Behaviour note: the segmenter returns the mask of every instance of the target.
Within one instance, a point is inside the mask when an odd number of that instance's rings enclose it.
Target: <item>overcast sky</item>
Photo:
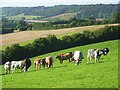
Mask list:
[[[0,7],[9,7],[7,6],[14,7],[24,7],[39,6],[47,6],[62,5],[66,5],[77,4],[79,5],[83,4],[81,5],[86,4],[101,4],[99,3],[106,4],[118,4],[119,0],[0,0]]]

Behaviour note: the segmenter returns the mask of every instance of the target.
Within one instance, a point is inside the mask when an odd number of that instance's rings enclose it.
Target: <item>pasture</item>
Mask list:
[[[16,73],[12,73],[7,75],[6,76],[4,70],[2,70],[2,74],[0,77],[1,78],[2,76],[2,88],[118,88],[118,40],[112,40],[110,41],[109,41],[97,43],[81,46],[79,46],[67,49],[49,53],[42,55],[36,57],[30,58],[32,62],[32,66],[30,67],[30,71],[25,73],[24,72],[20,73],[18,69]],[[58,59],[55,59],[55,56],[60,54],[62,53],[66,53],[72,51],[76,51],[74,50],[79,50],[83,52],[84,58],[81,64],[77,66],[72,62],[70,64],[68,61],[64,61],[63,64],[60,64]],[[94,63],[94,59],[92,64],[88,64],[86,63],[87,61],[86,57],[87,55],[87,50],[91,48],[106,48],[107,46],[110,50],[109,54],[106,56],[102,56],[101,59],[100,63]],[[33,61],[37,58],[42,58],[50,55],[54,57],[54,67],[52,68],[46,69],[48,68],[37,70],[35,70],[33,63]],[[2,66],[0,66],[0,67],[4,67]]]
[[[41,19],[42,20],[48,21],[52,21],[65,20],[70,20],[68,19],[73,18],[78,14],[76,13],[65,13],[63,14],[62,14],[50,17]]]
[[[23,13],[16,15],[12,16],[8,16],[6,17],[10,20],[19,20],[24,17],[25,19],[30,20],[34,18],[38,18],[37,17],[41,18],[41,16],[36,16],[28,15],[24,15],[24,13]]]

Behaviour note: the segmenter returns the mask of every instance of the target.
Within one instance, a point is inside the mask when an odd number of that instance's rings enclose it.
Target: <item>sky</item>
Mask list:
[[[47,6],[62,5],[67,5],[76,4],[80,5],[89,4],[118,4],[119,0],[0,0],[0,7],[25,7],[40,6]]]

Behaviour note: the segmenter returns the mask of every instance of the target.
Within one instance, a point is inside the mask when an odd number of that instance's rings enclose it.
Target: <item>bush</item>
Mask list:
[[[0,34],[2,34],[13,33],[14,31],[14,29],[12,28],[2,28],[2,30],[0,30]]]
[[[23,48],[25,47],[23,47],[18,44],[15,44],[10,47],[5,48],[3,55],[5,55],[5,59],[10,60],[17,60],[24,59],[26,56],[27,58],[26,54],[26,50]]]

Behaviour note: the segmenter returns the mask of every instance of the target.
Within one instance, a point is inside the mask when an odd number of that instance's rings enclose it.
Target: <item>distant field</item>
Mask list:
[[[69,20],[70,18],[74,18],[75,17],[77,13],[64,13],[66,14],[62,14],[51,17],[42,19],[41,20],[49,21],[53,21],[64,20]]]
[[[29,20],[30,18],[30,20],[34,18],[40,17],[42,16],[36,16],[28,15],[24,15],[24,13],[21,13],[23,14],[19,14],[14,16],[8,16],[8,19],[13,20],[19,20],[23,17],[24,17]]]
[[[4,49],[6,46],[16,43],[20,43],[18,44],[24,45],[29,43],[33,41],[37,38],[41,37],[45,37],[50,34],[58,35],[56,36],[59,38],[60,38],[66,35],[70,35],[80,32],[87,30],[92,31],[96,30],[105,26],[107,25],[94,25],[92,26],[87,26],[72,28],[61,29],[55,30],[44,30],[40,31],[42,30],[38,31],[24,31],[13,33],[0,35],[1,38],[2,36],[2,40],[0,40],[0,44],[1,42],[3,47],[1,47],[0,46],[0,51],[1,49],[2,48]],[[111,25],[118,25],[116,24],[108,24]]]
[[[46,18],[41,19],[41,20],[46,21],[52,21],[65,20],[69,20],[70,18],[74,18],[77,13],[67,13],[58,15],[52,17]],[[28,15],[24,15],[24,13],[23,13],[21,14],[20,14],[12,16],[8,16],[7,18],[11,20],[19,20],[23,17],[25,17],[25,19],[30,20],[34,19],[32,18],[37,18],[37,17],[41,18],[41,16],[36,16]]]
[[[76,47],[58,51],[46,54],[31,58],[32,64],[31,68],[30,66],[30,71],[26,73],[22,72],[23,73],[19,73],[19,70],[15,73],[14,74],[4,75],[4,69],[2,75],[1,74],[0,79],[2,76],[2,87],[5,88],[118,88],[118,40],[111,40],[113,41],[109,41],[98,43],[81,46],[78,46]],[[63,64],[60,64],[58,59],[55,59],[55,56],[60,54],[62,53],[66,53],[72,51],[76,51],[74,50],[79,50],[83,52],[84,58],[81,64],[77,66],[72,62],[70,64],[68,61],[64,61]],[[94,64],[94,59],[92,64],[86,64],[87,60],[86,58],[87,52],[88,49],[93,48],[106,48],[107,46],[110,50],[109,54],[106,56],[102,56],[101,61],[102,62]],[[54,67],[49,69],[44,69],[38,70],[36,71],[33,64],[34,59],[40,57],[38,58],[42,58],[48,56],[50,55],[54,57]],[[33,53],[35,53],[34,51]],[[0,67],[2,67],[1,65]]]

